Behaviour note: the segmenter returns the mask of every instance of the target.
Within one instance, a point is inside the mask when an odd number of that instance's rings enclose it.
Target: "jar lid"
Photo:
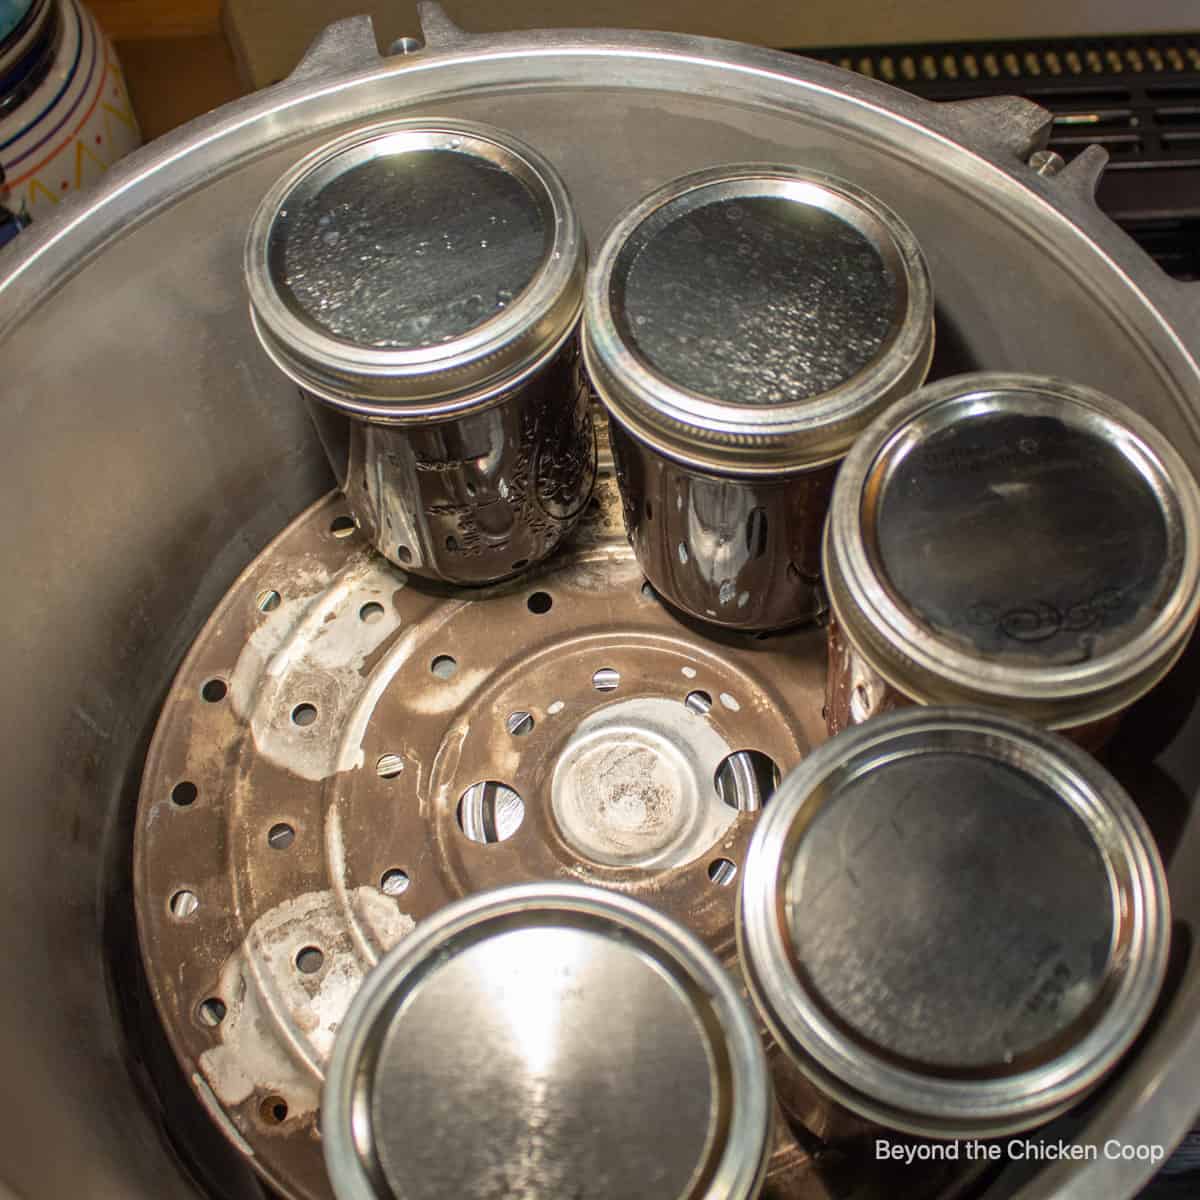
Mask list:
[[[537,883],[485,892],[450,905],[422,923],[371,971],[339,1031],[322,1099],[322,1136],[329,1175],[339,1200],[413,1200],[510,1195],[606,1200],[613,1196],[743,1199],[756,1195],[766,1167],[771,1129],[771,1096],[764,1055],[752,1014],[721,965],[690,933],[640,902],[579,884]]]
[[[299,385],[344,411],[392,421],[449,415],[479,404],[480,393],[510,386],[560,344],[575,326],[582,301],[585,243],[565,186],[550,164],[535,151],[504,132],[474,123],[435,119],[410,119],[363,127],[318,149],[293,166],[265,196],[252,222],[246,246],[246,271],[254,326],[267,352]]]
[[[1200,496],[1188,468],[1162,435],[1128,408],[1095,390],[1061,380],[1031,375],[977,374],[942,380],[897,403],[863,435],[840,469],[826,532],[826,579],[834,612],[850,641],[878,673],[912,698],[927,703],[973,703],[1001,707],[1059,727],[1088,723],[1121,709],[1160,679],[1180,654],[1200,610]]]
[[[849,182],[788,166],[747,164],[702,171],[672,182],[645,198],[616,223],[601,248],[586,288],[583,352],[596,389],[612,414],[642,440],[691,466],[745,474],[809,468],[840,457],[876,412],[923,381],[933,349],[933,302],[928,273],[915,238],[899,217],[873,196]]]
[[[889,1126],[932,1137],[997,1136],[1031,1127],[1064,1110],[1116,1063],[1147,1021],[1163,979],[1168,952],[1169,908],[1163,869],[1149,832],[1129,797],[1097,762],[1066,739],[1014,718],[956,708],[913,708],[873,720],[826,742],[785,780],[760,818],[745,863],[738,941],[752,994],[780,1044],[815,1082],[853,1111]]]

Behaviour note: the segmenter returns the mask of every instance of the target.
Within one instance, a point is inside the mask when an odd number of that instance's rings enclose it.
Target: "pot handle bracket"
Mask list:
[[[309,46],[302,59],[288,77],[288,81],[309,80],[326,75],[343,74],[349,70],[378,63],[380,58],[373,20],[369,15],[358,15],[333,22],[322,30]],[[420,30],[419,36],[402,36],[390,44],[388,56],[415,54],[428,47],[436,49],[448,48],[466,40],[471,36],[455,24],[436,0],[421,0],[417,7]]]

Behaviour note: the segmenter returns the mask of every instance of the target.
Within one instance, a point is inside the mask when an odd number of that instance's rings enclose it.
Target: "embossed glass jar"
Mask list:
[[[340,485],[369,540],[393,563],[416,575],[451,584],[486,584],[513,575],[550,554],[584,511],[596,474],[594,434],[574,336],[582,302],[585,253],[582,232],[564,185],[550,164],[529,147],[500,130],[461,121],[412,119],[365,127],[318,149],[290,169],[263,200],[250,228],[245,259],[252,315],[262,346],[305,394]]]
[[[746,858],[738,919],[739,952],[752,995],[780,1051],[774,1065],[781,1103],[803,1102],[836,1131],[854,1117],[935,1138],[996,1137],[1039,1126],[1078,1101],[1113,1069],[1150,1017],[1166,972],[1171,912],[1163,867],[1150,832],[1129,796],[1091,756],[1065,738],[1020,719],[967,708],[927,707],[889,714],[824,743],[785,779],[760,818]]]
[[[669,603],[702,620],[737,629],[772,629],[812,619],[820,610],[820,534],[837,465],[857,434],[881,408],[923,382],[933,349],[933,296],[924,260],[908,227],[880,201],[849,182],[784,165],[749,164],[706,170],[674,181],[650,195],[621,217],[604,241],[587,284],[583,344],[588,373],[610,415],[612,441],[629,537],[649,582]]]
[[[865,432],[845,461],[834,492],[826,534],[825,573],[833,611],[825,718],[832,733],[904,704],[970,703],[1024,715],[1094,748],[1110,734],[1121,711],[1160,680],[1182,652],[1200,612],[1200,493],[1186,465],[1160,432],[1124,405],[1090,388],[1044,376],[982,373],[942,380],[897,403]]]
[[[323,1149],[331,1183],[339,1200],[502,1196],[664,1200],[752,1200],[760,1191],[771,1146],[772,1107],[766,1067],[755,1021],[731,976],[692,934],[638,900],[578,883],[536,883],[500,888],[463,899],[427,918],[371,970],[338,1032],[322,1101]]]

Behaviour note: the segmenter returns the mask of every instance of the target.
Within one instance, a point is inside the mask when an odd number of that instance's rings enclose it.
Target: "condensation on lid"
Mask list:
[[[896,462],[884,461],[872,477],[874,540],[883,576],[897,598],[934,632],[987,659],[1065,665],[1086,662],[1129,640],[1152,623],[1178,581],[1180,563],[1168,529],[1164,498],[1116,441],[1044,412],[964,412],[927,435],[911,438]]]
[[[875,414],[923,382],[933,349],[933,299],[928,270],[912,232],[880,199],[849,181],[785,164],[725,164],[670,181],[626,211],[608,232],[586,281],[582,351],[598,396],[616,420],[652,449],[701,470],[740,475],[773,475],[821,467],[842,457]]]
[[[1113,899],[1104,861],[1086,824],[1043,781],[993,758],[958,752],[937,752],[887,759],[837,785],[805,832],[786,879],[787,919],[795,953],[816,1001],[876,1048],[925,1069],[1014,1071],[1035,1058],[1094,1001],[1108,971],[1113,931]]]
[[[449,343],[500,313],[527,287],[547,256],[552,235],[543,209],[522,179],[484,156],[451,147],[386,150],[365,158],[356,150],[342,155],[347,164],[330,163],[300,182],[273,222],[268,241],[269,272],[281,298],[296,316],[351,344],[389,349],[415,349]]]
[[[631,242],[614,275],[614,308],[625,337],[651,368],[676,385],[727,403],[762,405],[793,402],[829,392],[859,372],[879,354],[901,314],[896,278],[869,237],[840,215],[791,196],[743,195],[712,198],[657,225],[653,220]]]

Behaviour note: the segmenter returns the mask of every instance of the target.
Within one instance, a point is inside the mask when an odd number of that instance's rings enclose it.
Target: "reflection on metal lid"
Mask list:
[[[1068,663],[1104,654],[1146,626],[1161,608],[1178,577],[1179,559],[1168,547],[1172,499],[1162,495],[1121,447],[1119,434],[1108,440],[1103,429],[1074,424],[1069,413],[1021,412],[1024,395],[1010,393],[991,411],[980,411],[977,399],[970,413],[946,414],[947,424],[913,444],[900,462],[877,460],[872,479],[886,477],[874,506],[878,550],[886,580],[920,618],[943,635],[965,642],[983,655]]]
[[[965,701],[1004,705],[1059,726],[1094,720],[1119,709],[1151,686],[1174,661],[1195,620],[1200,597],[1200,503],[1192,477],[1164,438],[1124,406],[1090,389],[1045,377],[983,374],[944,380],[900,401],[869,429],[844,464],[834,495],[825,562],[834,608],[849,637],[877,671],[907,694],[924,702]]]
[[[925,708],[891,714],[831,740],[785,780],[759,822],[746,863],[740,935],[743,961],[763,1016],[802,1070],[854,1111],[893,1126],[932,1136],[996,1135],[1034,1126],[1067,1107],[1112,1067],[1148,1018],[1165,971],[1169,921],[1164,875],[1153,842],[1134,805],[1112,778],[1078,747],[1024,722],[965,709]]]
[[[879,764],[841,785],[815,816],[792,860],[786,895],[791,942],[819,1001],[855,1029],[856,1035],[923,1068],[999,1068],[1035,1055],[1093,1002],[1108,965],[1113,931],[1112,896],[1105,864],[1083,821],[1040,779],[998,760],[969,752],[931,749]]]
[[[764,1166],[770,1126],[767,1072],[753,1021],[719,964],[688,934],[643,905],[590,887],[541,884],[503,889],[461,901],[430,919],[380,963],[366,982],[340,1033],[323,1103],[324,1148],[332,1180],[341,1200],[393,1195],[422,1200],[510,1195],[593,1198],[634,1195],[666,1198],[755,1196]]]

